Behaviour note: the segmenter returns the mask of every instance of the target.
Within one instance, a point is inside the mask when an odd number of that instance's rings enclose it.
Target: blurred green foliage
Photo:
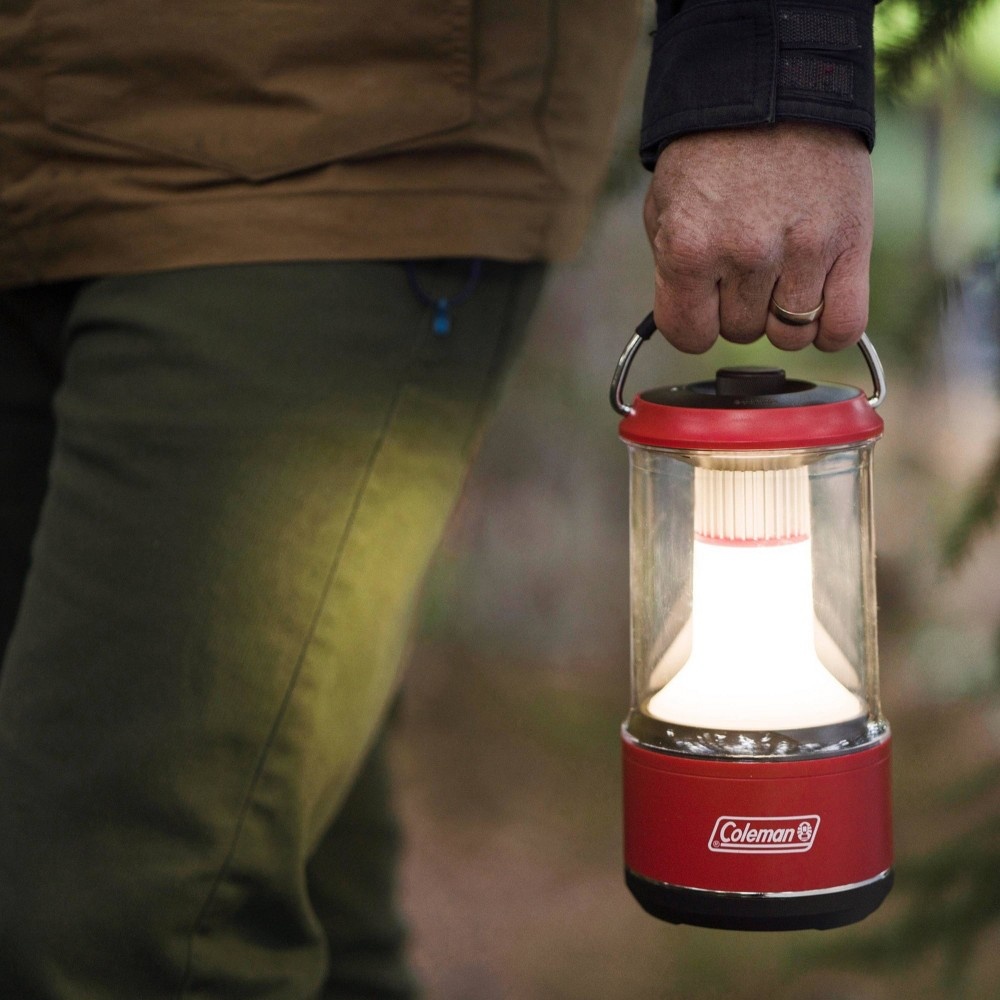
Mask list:
[[[1000,20],[995,16],[1000,9],[994,0],[883,0],[876,12],[876,44],[880,94],[886,97],[897,98],[905,94],[918,77],[932,69],[935,61],[947,49],[961,43],[966,53],[965,60],[974,71],[984,70],[985,83],[1000,88],[1000,68],[996,55],[1000,45]]]

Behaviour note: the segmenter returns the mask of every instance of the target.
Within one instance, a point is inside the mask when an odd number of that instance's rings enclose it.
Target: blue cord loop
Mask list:
[[[434,297],[423,288],[417,275],[416,264],[413,260],[406,263],[405,268],[408,281],[415,296],[420,302],[434,310],[431,326],[433,332],[436,336],[445,337],[451,333],[453,325],[453,311],[455,307],[467,301],[473,294],[479,282],[482,269],[482,259],[475,258],[469,261],[469,273],[465,285],[457,294],[449,297]]]

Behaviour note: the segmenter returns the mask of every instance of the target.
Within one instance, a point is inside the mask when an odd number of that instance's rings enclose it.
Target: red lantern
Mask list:
[[[890,733],[879,704],[871,466],[873,446],[884,428],[876,410],[885,395],[882,368],[867,336],[860,345],[876,387],[872,397],[853,387],[792,379],[778,368],[741,367],[721,369],[713,380],[647,390],[626,406],[621,390],[635,351],[656,329],[648,316],[622,355],[611,389],[630,457],[632,704],[623,728],[625,860],[627,885],[647,912],[672,922],[731,929],[831,928],[859,920],[877,908],[891,888]]]

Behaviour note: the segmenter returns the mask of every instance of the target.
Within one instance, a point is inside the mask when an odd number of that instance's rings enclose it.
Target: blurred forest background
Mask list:
[[[894,730],[897,887],[880,911],[852,929],[775,935],[721,932],[665,925],[645,915],[626,892],[621,873],[618,729],[628,703],[627,464],[606,392],[618,353],[651,303],[651,261],[640,219],[646,179],[634,156],[647,37],[641,39],[609,187],[582,257],[553,271],[527,347],[507,390],[430,580],[392,742],[396,787],[407,834],[404,889],[415,963],[431,1000],[714,1000],[996,999],[1000,994],[1000,530],[993,524],[1000,481],[1000,0],[884,0],[877,29],[883,76],[874,162],[877,224],[869,331],[887,371],[886,436],[875,450],[882,704]],[[685,358],[654,339],[634,365],[628,391],[703,377],[725,363],[780,363],[796,376],[869,385],[861,353],[776,355],[768,346],[718,346],[705,358]]]

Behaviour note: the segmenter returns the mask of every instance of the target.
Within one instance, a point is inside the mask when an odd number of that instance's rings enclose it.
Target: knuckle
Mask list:
[[[776,256],[774,240],[764,234],[748,230],[735,233],[728,243],[726,255],[737,271],[744,272],[758,271],[764,267],[770,267]]]
[[[858,213],[848,213],[840,217],[831,242],[831,252],[836,257],[857,252],[863,248],[866,250],[869,244],[869,227]]]
[[[710,268],[713,257],[711,243],[699,228],[675,223],[668,226],[661,223],[654,241],[654,247],[658,261],[668,270],[683,274],[701,274]]]
[[[814,219],[810,216],[799,220],[787,228],[784,234],[784,247],[786,259],[795,260],[809,260],[818,258],[823,254],[825,239]]]

